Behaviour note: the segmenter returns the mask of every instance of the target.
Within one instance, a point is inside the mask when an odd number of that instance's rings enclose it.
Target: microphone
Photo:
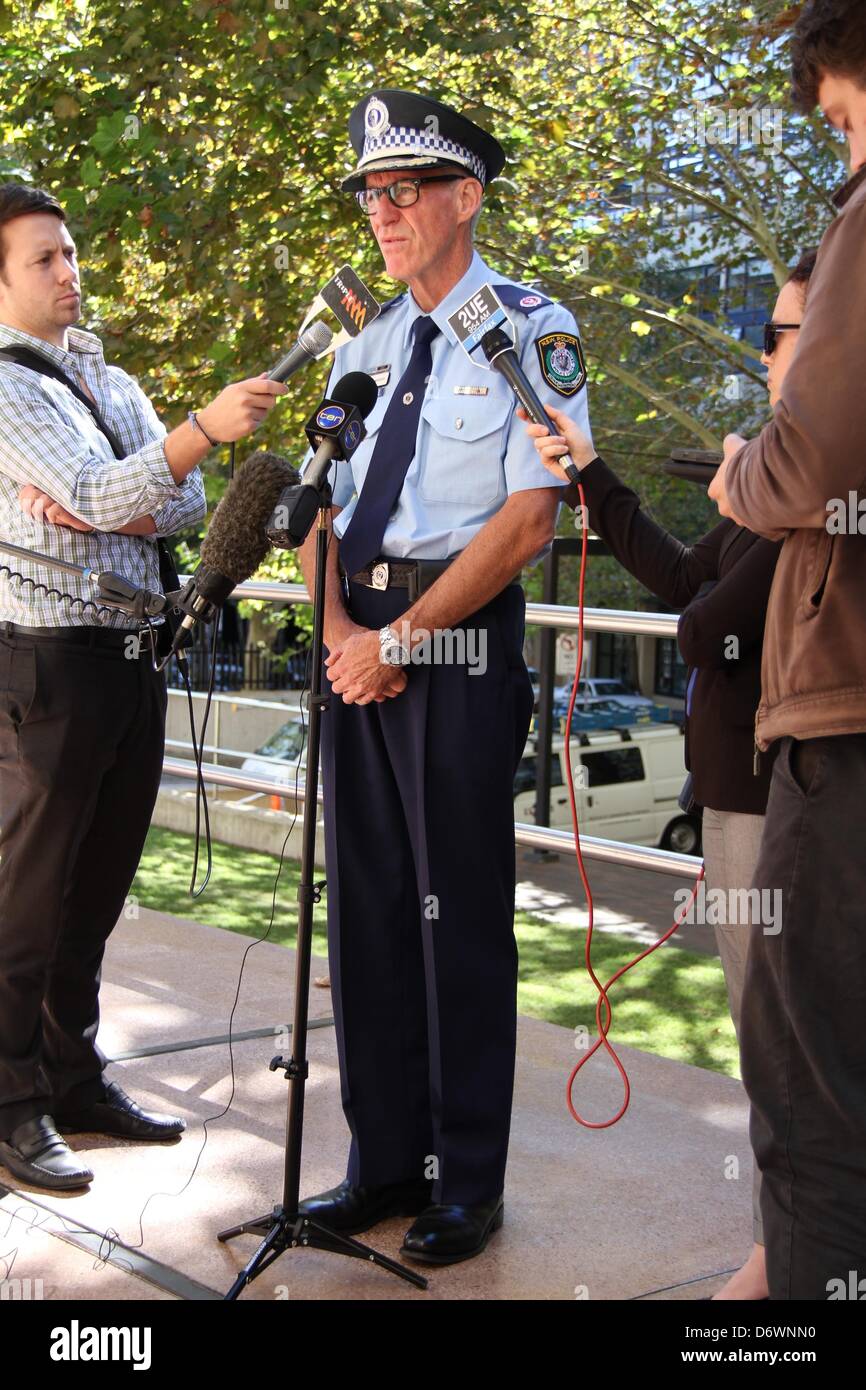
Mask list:
[[[372,410],[378,397],[378,388],[373,378],[365,372],[355,371],[343,376],[334,388],[332,396],[324,400],[305,427],[310,444],[315,448],[315,453],[304,471],[303,482],[310,486],[319,488],[333,461],[349,458],[366,434],[362,422]]]
[[[363,281],[359,278],[350,265],[346,264],[340,268],[323,287],[309,308],[296,343],[268,374],[268,379],[283,382],[310,361],[321,356],[330,349],[335,350],[355,337],[381,313],[380,306]],[[339,332],[335,335],[331,328],[321,320],[310,321],[317,311],[329,311],[339,323]]]
[[[684,448],[675,448],[670,451],[670,457],[662,466],[668,474],[674,477],[694,482],[704,487],[708,487],[723,461],[723,454],[713,451]]]
[[[476,349],[480,346],[490,366],[504,376],[522,407],[533,422],[544,425],[553,435],[557,431],[522,367],[514,345],[514,339],[506,329],[511,327],[510,321],[500,300],[490,285],[485,285],[448,318],[449,323],[471,360]],[[557,460],[573,483],[580,483],[580,472],[566,453]]]
[[[260,451],[249,457],[228,487],[217,507],[201,546],[201,562],[178,598],[176,608],[185,614],[172,645],[173,653],[188,645],[194,625],[200,621],[210,622],[237,585],[250,578],[270,548],[264,528],[283,489],[299,480],[298,472],[288,461],[273,453]]]
[[[501,328],[495,327],[481,338],[481,347],[491,366],[505,377],[523,408],[533,422],[545,425],[551,434],[558,433],[521,365],[512,340]],[[571,482],[580,483],[580,472],[566,453],[556,460],[562,466]]]
[[[305,426],[308,438],[315,451],[299,482],[296,478],[280,496],[267,525],[266,534],[271,545],[283,549],[295,548],[305,541],[322,501],[322,489],[333,461],[350,458],[366,434],[363,421],[373,408],[378,397],[378,388],[373,378],[363,372],[356,371],[345,374],[333,389],[333,394],[324,399]]]
[[[29,563],[52,569],[61,573],[74,574],[95,589],[99,604],[119,610],[141,620],[153,616],[160,616],[173,605],[165,595],[140,588],[136,584],[113,571],[98,572],[89,567],[66,561],[0,539],[0,553],[7,553],[25,560]],[[0,564],[0,570],[23,581],[24,576]],[[70,600],[71,595],[62,594],[63,599]]]
[[[305,365],[325,353],[331,345],[334,335],[331,329],[322,320],[317,320],[301,330],[297,341],[289,351],[268,374],[268,379],[283,382]]]

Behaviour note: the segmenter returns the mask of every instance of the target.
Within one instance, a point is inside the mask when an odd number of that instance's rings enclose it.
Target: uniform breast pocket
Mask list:
[[[349,462],[356,493],[360,493],[369,468],[370,462],[379,440],[381,423],[386,412],[387,404],[384,398],[380,397],[364,422],[365,437],[352,456]]]
[[[511,407],[510,401],[496,397],[455,397],[439,397],[426,400],[422,408],[422,425],[419,437],[419,494],[426,503],[465,504],[487,507],[506,498],[507,492],[503,463],[506,442],[505,429]]]

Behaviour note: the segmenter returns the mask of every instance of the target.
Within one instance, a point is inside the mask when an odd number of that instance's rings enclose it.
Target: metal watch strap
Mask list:
[[[384,625],[378,632],[381,659],[386,664],[397,666],[407,665],[409,661],[409,652],[392,630],[389,625]],[[405,655],[406,660],[398,662],[389,661],[385,654],[387,648],[395,648]]]

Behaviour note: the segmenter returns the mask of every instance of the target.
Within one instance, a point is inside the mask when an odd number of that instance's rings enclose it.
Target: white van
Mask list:
[[[683,734],[677,725],[659,724],[573,734],[571,741],[576,803],[580,828],[588,835],[699,855],[701,840],[701,818],[683,812],[677,802],[686,777]],[[550,825],[554,828],[571,828],[571,815],[567,783],[564,738],[554,738],[551,751]],[[515,820],[531,824],[535,822],[536,738],[531,736],[515,777]]]

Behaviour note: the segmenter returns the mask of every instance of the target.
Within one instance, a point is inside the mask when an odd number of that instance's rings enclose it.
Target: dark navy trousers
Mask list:
[[[522,654],[525,604],[521,588],[514,583],[459,626],[473,633],[487,669],[475,675],[467,663],[412,664],[405,692],[380,704],[347,705],[334,694],[323,719],[322,766],[325,811],[329,952],[343,1103],[351,1134],[347,1177],[356,1185],[376,1186],[433,1176],[433,1202],[473,1204],[494,1199],[504,1187],[515,1061],[517,952],[513,929],[515,873],[513,777],[528,734],[534,696]],[[352,583],[349,608],[355,621],[374,630],[397,619],[407,608],[406,589],[379,591]]]

